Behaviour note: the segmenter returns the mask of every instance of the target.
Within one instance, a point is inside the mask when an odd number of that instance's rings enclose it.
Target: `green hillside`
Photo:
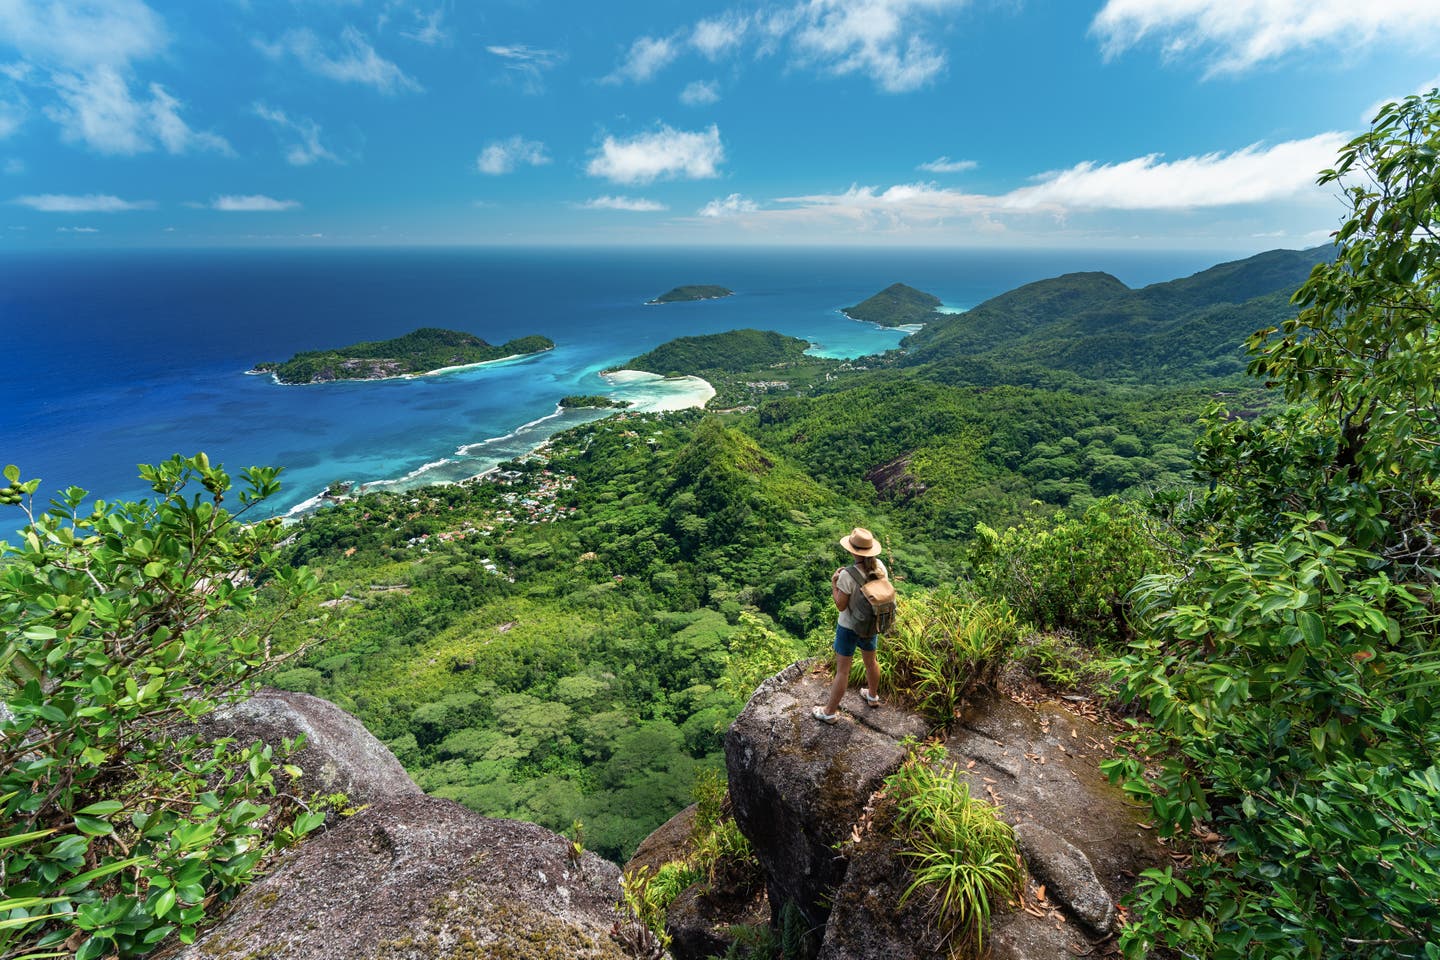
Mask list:
[[[842,312],[853,319],[891,327],[909,324],[922,324],[930,321],[942,302],[939,298],[901,283],[896,283],[856,305],[844,308]]]
[[[1254,330],[1275,325],[1294,314],[1288,297],[1330,253],[1320,249],[1305,251],[1274,251],[1216,266],[1189,277],[1132,290],[1109,274],[1071,274],[1027,285],[987,301],[964,314],[940,318],[905,341],[900,365],[931,367],[935,376],[948,382],[1003,383],[1008,367],[1023,370],[1019,379],[1030,380],[1038,368],[1112,382],[1165,383],[1197,380],[1239,372],[1241,343]]]

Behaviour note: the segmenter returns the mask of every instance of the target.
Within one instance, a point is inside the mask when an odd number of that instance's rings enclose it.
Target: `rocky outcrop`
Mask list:
[[[165,960],[250,960],[257,957],[417,960],[439,957],[502,957],[508,960],[617,960],[632,955],[611,937],[619,891],[619,868],[589,852],[577,856],[569,841],[534,824],[485,818],[453,802],[424,796],[395,759],[356,719],[328,702],[306,695],[268,690],[203,721],[206,734],[274,744],[303,733],[307,744],[291,761],[304,766],[303,795],[342,793],[361,811],[348,819],[333,814],[324,832],[282,855],[264,878],[247,889],[194,944],[171,951]]]
[[[421,794],[379,802],[297,848],[268,876],[246,890],[217,926],[175,956],[180,960],[245,960],[259,956],[304,960],[386,958],[390,960],[431,960],[436,957],[503,957],[521,960],[620,959],[629,955],[610,937],[619,882],[619,868],[589,852],[571,860],[568,841],[534,824],[484,818],[455,803]]]
[[[849,836],[869,798],[906,755],[900,737],[925,733],[924,722],[893,710],[866,711],[855,693],[846,695],[850,715],[835,725],[821,724],[811,717],[811,706],[824,700],[829,676],[814,673],[813,661],[796,664],[762,683],[726,735],[725,744],[731,799],[735,818],[765,870],[769,898],[777,923],[786,903],[799,910],[811,931],[824,930],[830,898],[845,876],[846,862],[835,847]],[[890,722],[892,730],[874,726],[876,719]]]
[[[830,674],[808,662],[794,665],[761,685],[726,737],[731,799],[737,820],[763,865],[775,917],[788,902],[801,911],[815,936],[818,956],[827,960],[934,957],[943,953],[929,924],[923,894],[899,905],[911,878],[872,794],[906,756],[900,739],[926,733],[924,720],[892,705],[871,711],[851,692],[842,705],[847,715],[833,727],[811,719],[810,708],[824,698]],[[1164,851],[1139,824],[1139,814],[1097,769],[1113,747],[1105,729],[1056,705],[1028,706],[999,695],[980,699],[947,737],[946,746],[958,775],[969,782],[972,795],[995,804],[1016,830],[1033,875],[1021,904],[998,905],[985,941],[993,957],[1003,960],[1044,960],[1084,954],[1114,929],[1115,903],[1141,871],[1164,861]]]
[[[203,732],[210,737],[232,737],[242,745],[259,741],[278,748],[283,741],[305,737],[303,747],[287,760],[303,769],[300,792],[306,796],[344,794],[350,807],[422,793],[392,753],[353,716],[328,701],[304,693],[265,689],[248,699],[219,710],[200,721]]]

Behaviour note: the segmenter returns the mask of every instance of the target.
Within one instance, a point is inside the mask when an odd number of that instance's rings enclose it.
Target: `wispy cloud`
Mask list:
[[[342,32],[337,52],[330,52],[317,34],[309,28],[291,29],[272,43],[257,39],[256,47],[269,58],[279,60],[291,55],[309,72],[340,82],[367,85],[387,94],[422,91],[422,86],[394,63],[381,57],[358,29],[347,25]]]
[[[630,212],[656,212],[668,210],[667,205],[648,199],[616,195],[614,196],[600,196],[585,201],[581,206],[587,209],[595,209],[625,211]]]
[[[639,83],[647,82],[679,56],[683,48],[676,38],[659,38],[643,36],[633,42],[623,62],[601,82],[612,83],[632,82]]]
[[[502,175],[510,173],[522,165],[533,166],[545,165],[551,162],[542,142],[526,140],[521,135],[515,135],[506,139],[488,144],[477,157],[477,169],[482,173],[490,175]]]
[[[284,147],[287,162],[295,166],[306,166],[321,160],[340,162],[339,158],[321,143],[321,127],[311,119],[302,117],[292,118],[282,110],[268,106],[262,102],[252,104],[253,113],[271,124],[284,141],[289,141]]]
[[[214,210],[228,212],[280,212],[298,208],[302,205],[296,200],[282,200],[259,194],[255,195],[221,195],[212,200],[208,207]]]
[[[126,155],[148,152],[159,146],[172,154],[183,154],[193,150],[234,153],[227,140],[213,133],[193,130],[179,115],[183,105],[159,84],[149,84],[148,98],[132,94],[128,80],[117,68],[105,65],[83,74],[57,73],[51,79],[59,101],[45,108],[45,114],[58,125],[64,140],[83,143],[100,153]]]
[[[1081,163],[1069,169],[1043,175],[1039,184],[1019,189],[1005,196],[1004,206],[1018,210],[1054,204],[1070,209],[1139,210],[1181,210],[1264,202],[1293,196],[1313,189],[1316,173],[1330,165],[1348,137],[1334,132],[1266,147],[1256,144],[1228,153],[1219,152],[1165,161],[1157,153],[1114,164]]]
[[[78,213],[111,213],[150,209],[155,206],[154,201],[129,201],[113,195],[99,194],[73,195],[51,194],[20,196],[12,202],[42,212],[71,214]]]
[[[83,70],[99,65],[121,66],[159,54],[168,43],[168,34],[160,17],[141,0],[68,1],[6,0],[0,3],[0,35],[27,60],[52,68]]]
[[[6,158],[3,166],[3,170],[6,175],[16,176],[24,174],[27,170],[26,162],[22,159],[17,157]]]
[[[971,160],[952,160],[947,156],[941,156],[935,160],[924,163],[918,165],[917,169],[937,173],[956,173],[965,172],[977,168],[978,162]]]
[[[697,22],[691,32],[689,44],[708,59],[716,60],[736,50],[743,42],[750,28],[750,18],[732,12],[713,19],[707,19]]]
[[[64,226],[55,228],[57,233],[64,233],[68,232],[73,233],[92,234],[100,232],[98,228],[87,226]]]
[[[1194,56],[1206,62],[1209,74],[1241,72],[1264,62],[1280,59],[1295,51],[1322,46],[1352,50],[1384,43],[1423,48],[1440,47],[1440,4],[1424,0],[1372,0],[1360,3],[1347,0],[1118,0],[1109,0],[1092,22],[1091,30],[1100,40],[1108,57],[1148,41],[1155,41],[1169,58]]]
[[[1062,225],[1072,213],[1166,213],[1322,198],[1314,182],[1315,172],[1332,164],[1335,153],[1346,137],[1330,132],[1308,139],[1168,160],[1154,154],[1114,163],[1086,162],[1038,176],[1033,183],[1004,193],[990,194],[943,188],[933,183],[903,183],[886,187],[854,185],[842,192],[781,197],[762,209],[717,200],[700,211],[700,216],[727,214],[750,226],[765,224],[820,228],[838,223],[857,229],[896,232],[961,224],[967,229],[998,233],[1025,225],[1037,216]]]
[[[759,208],[758,204],[738,193],[732,193],[726,197],[712,200],[698,211],[697,215],[708,218],[714,218],[732,216],[739,214],[756,212]]]
[[[613,82],[649,80],[683,53],[692,51],[713,62],[750,45],[758,57],[788,49],[791,66],[836,75],[863,74],[884,92],[901,93],[923,88],[942,75],[949,64],[943,49],[932,42],[942,16],[965,7],[971,0],[808,0],[769,6],[749,14],[731,10],[664,37],[643,36],[632,44],[622,64],[604,80]]]
[[[676,130],[666,125],[655,131],[626,139],[607,136],[587,167],[587,173],[619,183],[631,184],[648,183],[658,179],[707,179],[719,176],[718,166],[724,161],[724,152],[717,126],[712,124],[708,129],[694,132]]]
[[[679,98],[682,103],[689,106],[698,106],[716,103],[721,99],[717,83],[713,82],[695,81],[686,86],[681,92]]]
[[[522,44],[486,46],[487,52],[502,59],[506,70],[519,80],[521,87],[526,93],[537,94],[544,91],[544,73],[563,61],[564,57],[559,51],[535,48]]]
[[[161,148],[174,155],[194,151],[233,152],[227,140],[212,132],[195,130],[181,117],[182,101],[161,85],[153,82],[134,92],[134,63],[161,54],[170,38],[161,18],[141,0],[53,0],[6,0],[0,3],[0,36],[23,57],[3,70],[13,85],[27,84],[53,100],[44,106],[43,114],[60,126],[63,140],[85,145],[101,153],[131,155]],[[0,103],[0,130],[18,125],[26,100],[13,94]]]
[[[440,25],[444,15],[444,8],[438,8],[432,12],[427,14],[415,10],[414,15],[417,21],[417,26],[413,29],[399,31],[401,36],[427,46],[435,46],[444,42],[449,39],[449,34]]]

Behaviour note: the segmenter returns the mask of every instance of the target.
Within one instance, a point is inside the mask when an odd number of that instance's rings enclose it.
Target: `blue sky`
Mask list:
[[[0,249],[187,245],[588,244],[807,244],[1163,248],[1243,251],[1320,244],[1342,214],[1333,192],[1314,187],[1314,177],[1384,102],[1440,83],[1440,1],[1426,0],[776,0],[767,3],[500,0],[0,0]]]

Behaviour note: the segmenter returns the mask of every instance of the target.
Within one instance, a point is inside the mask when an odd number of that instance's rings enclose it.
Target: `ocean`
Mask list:
[[[74,484],[105,500],[147,496],[135,465],[203,451],[235,475],[249,464],[284,466],[282,493],[265,508],[279,515],[305,504],[334,481],[405,486],[472,476],[537,445],[560,428],[602,415],[594,411],[556,411],[564,394],[611,394],[653,410],[690,402],[692,383],[608,382],[600,373],[675,337],[749,327],[774,330],[809,340],[818,355],[851,359],[896,347],[903,333],[849,320],[838,311],[897,281],[934,293],[958,311],[1027,282],[1077,270],[1105,270],[1133,287],[1184,276],[1234,256],[1192,252],[737,249],[446,249],[323,250],[192,250],[6,254],[0,257],[0,354],[4,359],[5,390],[0,405],[0,463],[17,464],[26,478],[42,477],[45,497]],[[258,361],[287,359],[296,352],[390,338],[423,326],[463,329],[497,344],[528,333],[549,336],[558,346],[545,354],[415,379],[290,386],[244,373]],[[644,302],[680,284],[723,284],[737,295],[720,300],[650,306]]]

